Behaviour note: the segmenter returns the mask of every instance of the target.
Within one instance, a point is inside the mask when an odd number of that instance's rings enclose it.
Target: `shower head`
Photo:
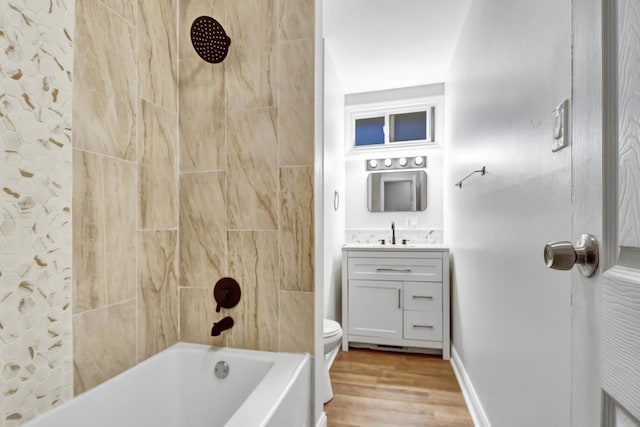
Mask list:
[[[208,16],[201,16],[195,19],[191,27],[191,39],[194,49],[202,59],[210,63],[217,63],[221,62],[226,58],[231,41],[221,24],[213,18]]]

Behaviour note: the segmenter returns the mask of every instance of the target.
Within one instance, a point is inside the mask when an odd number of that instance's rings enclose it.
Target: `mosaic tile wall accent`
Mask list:
[[[294,352],[314,352],[313,234],[314,0],[179,0],[179,92],[180,206],[179,220],[180,246],[180,338],[186,341],[253,349]],[[203,14],[212,16],[222,24],[232,41],[227,59],[219,64],[207,64],[198,57],[188,41],[192,20]],[[238,307],[215,314],[211,290],[214,282],[227,275],[237,278],[243,291],[243,297]],[[227,314],[236,320],[233,329],[216,338],[209,337],[210,324]]]
[[[74,0],[30,1],[0,0],[0,190],[0,426],[17,426],[72,397],[71,240],[71,193],[72,179],[71,112],[73,62]]]

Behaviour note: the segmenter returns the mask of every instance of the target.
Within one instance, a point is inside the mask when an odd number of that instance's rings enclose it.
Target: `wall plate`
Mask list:
[[[569,145],[570,137],[569,132],[570,128],[569,101],[568,98],[552,111],[552,138],[553,136],[552,152],[556,152]]]
[[[417,226],[418,218],[415,216],[405,216],[405,227],[408,228],[416,228]]]

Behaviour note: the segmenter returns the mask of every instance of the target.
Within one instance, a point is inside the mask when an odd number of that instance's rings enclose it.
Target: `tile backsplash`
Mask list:
[[[403,239],[407,239],[411,244],[439,244],[443,243],[443,229],[408,229],[396,228],[396,240],[399,244]],[[391,243],[392,233],[390,228],[388,229],[351,229],[345,230],[345,243],[379,243],[379,240],[384,239],[387,243]]]

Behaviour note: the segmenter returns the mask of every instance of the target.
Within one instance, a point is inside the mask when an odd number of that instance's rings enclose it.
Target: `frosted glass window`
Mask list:
[[[381,145],[385,143],[384,131],[385,117],[374,117],[376,118],[356,119],[355,122],[355,146]]]
[[[427,111],[416,112],[397,114],[392,114],[389,116],[390,124],[390,130],[389,141],[392,142],[427,140]]]

